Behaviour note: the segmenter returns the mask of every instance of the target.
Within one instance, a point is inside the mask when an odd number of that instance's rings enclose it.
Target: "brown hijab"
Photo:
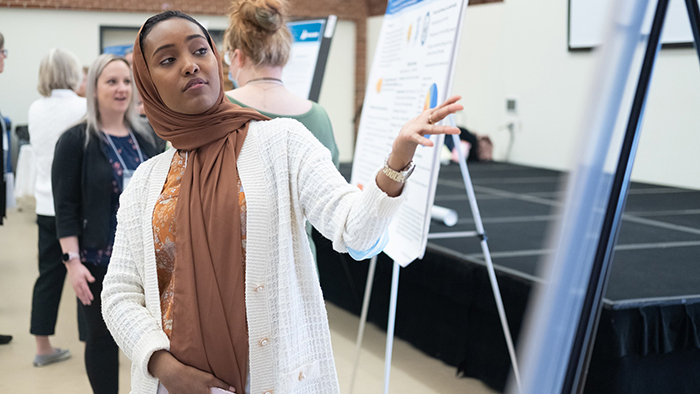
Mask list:
[[[173,321],[170,352],[181,362],[212,374],[243,392],[248,372],[248,335],[245,306],[245,271],[242,254],[240,212],[238,203],[237,160],[251,120],[264,120],[268,118],[251,109],[244,109],[230,102],[224,94],[222,64],[217,49],[206,33],[211,48],[218,61],[221,86],[217,103],[203,114],[189,115],[174,112],[164,104],[152,80],[140,44],[140,31],[134,46],[133,64],[135,81],[143,101],[146,114],[157,134],[178,149],[189,151],[188,164],[181,182],[175,220],[177,230]]]

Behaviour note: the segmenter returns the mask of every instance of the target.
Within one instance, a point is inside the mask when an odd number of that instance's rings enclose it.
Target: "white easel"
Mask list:
[[[470,176],[467,167],[465,154],[460,148],[460,140],[458,135],[452,135],[454,145],[457,149],[462,176],[476,227],[476,231],[449,232],[428,234],[428,239],[439,239],[469,237],[479,237],[486,264],[507,346],[512,364],[513,371],[517,387],[521,388],[519,370],[514,347],[509,328],[493,264],[487,242],[487,238],[482,222]],[[393,265],[389,317],[387,329],[387,341],[385,355],[384,394],[388,394],[393,346],[400,266],[396,261]],[[363,336],[366,323],[373,282],[377,261],[377,256],[373,256],[370,263],[361,314],[356,347],[354,364],[349,393],[353,393],[362,345]],[[447,119],[452,126],[456,126],[454,116],[450,115]]]

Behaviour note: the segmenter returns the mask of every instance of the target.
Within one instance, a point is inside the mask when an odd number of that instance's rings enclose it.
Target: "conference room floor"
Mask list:
[[[32,201],[20,201],[22,211],[10,210],[4,226],[0,226],[0,334],[11,334],[14,338],[10,344],[0,346],[0,393],[91,393],[85,372],[82,355],[84,347],[77,339],[76,301],[74,293],[67,283],[62,297],[56,333],[52,340],[54,346],[69,348],[73,354],[71,360],[41,368],[33,368],[34,341],[28,332],[32,287],[38,273],[37,262],[37,229]],[[457,377],[455,368],[427,356],[403,341],[397,339],[394,346],[390,393],[414,394],[449,393],[491,394],[496,393],[478,381]],[[359,319],[332,304],[327,304],[334,352],[342,393],[348,393],[354,360],[355,344]],[[354,394],[383,393],[384,349],[386,334],[372,325],[367,325],[362,354]],[[120,371],[120,393],[128,393],[130,384],[130,362],[122,353]]]

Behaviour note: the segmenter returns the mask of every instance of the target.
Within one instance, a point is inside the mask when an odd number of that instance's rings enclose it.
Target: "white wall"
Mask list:
[[[341,20],[336,25],[335,35],[332,40],[323,83],[320,91],[319,102],[326,110],[332,122],[335,137],[339,150],[339,161],[344,162],[352,161],[354,150],[354,127],[353,120],[355,109],[354,97],[355,83],[355,44],[356,26],[354,22]]]
[[[465,111],[457,121],[478,133],[489,134],[494,141],[496,158],[504,159],[509,138],[504,126],[513,119],[517,123],[515,141],[509,161],[527,165],[564,170],[569,169],[577,152],[577,145],[597,57],[595,52],[568,52],[567,47],[567,2],[546,0],[506,0],[506,3],[494,3],[469,7],[466,13],[458,58],[453,94],[462,94]],[[641,138],[633,176],[636,181],[679,186],[700,189],[700,110],[700,67],[695,51],[691,49],[665,49],[660,52],[649,93]],[[510,97],[517,99],[518,108],[517,119],[506,113],[505,100]],[[379,28],[368,28],[370,47],[374,47]],[[382,17],[370,18],[368,26],[378,25]]]
[[[10,117],[14,124],[26,124],[28,106],[40,96],[36,89],[40,61],[50,48],[57,47],[70,50],[76,54],[84,65],[90,65],[99,54],[99,25],[139,27],[151,14],[143,13],[123,13],[17,9],[3,8],[0,12],[0,32],[5,36],[5,48],[9,50],[9,56],[5,61],[5,70],[0,76],[0,108],[4,116]],[[339,21],[330,50],[327,70],[321,91],[320,102],[327,110],[332,121],[337,142],[339,146],[341,160],[348,161],[352,159],[354,135],[352,120],[354,113],[354,86],[355,26],[353,22]],[[228,19],[223,16],[194,16],[209,29],[226,29]],[[107,45],[123,43],[112,41],[116,38],[113,33]]]

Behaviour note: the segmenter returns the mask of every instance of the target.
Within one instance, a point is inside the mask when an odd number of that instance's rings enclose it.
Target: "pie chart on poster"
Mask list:
[[[424,107],[423,111],[424,110],[431,108],[435,108],[437,105],[437,97],[438,95],[437,86],[434,82],[430,87],[426,96]]]

